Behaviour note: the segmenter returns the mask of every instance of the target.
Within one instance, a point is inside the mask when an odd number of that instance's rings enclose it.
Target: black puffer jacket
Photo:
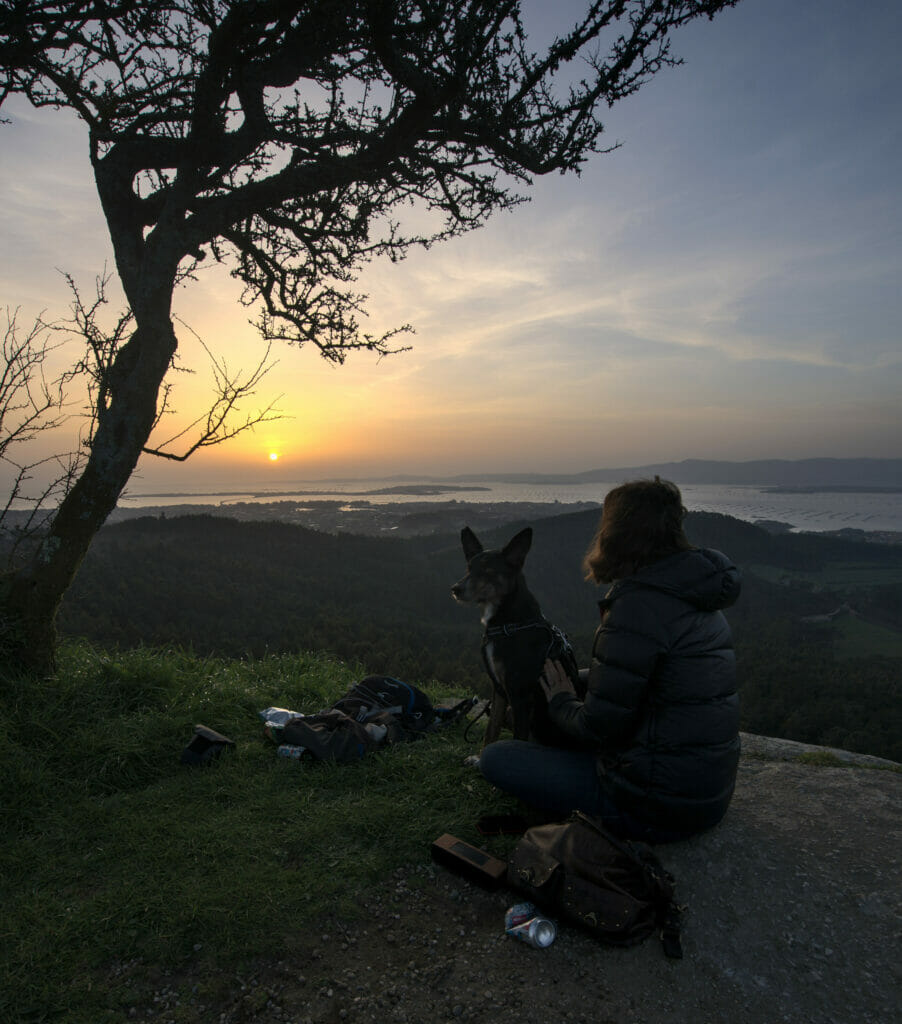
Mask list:
[[[739,712],[731,631],[720,610],[734,603],[740,593],[741,574],[722,553],[708,549],[694,549],[673,555],[612,586],[601,603],[602,621],[595,636],[585,704],[571,694],[556,694],[549,706],[552,719],[567,733],[599,744],[602,785],[621,810],[660,828],[691,832],[715,825],[725,813],[733,791],[739,754]]]

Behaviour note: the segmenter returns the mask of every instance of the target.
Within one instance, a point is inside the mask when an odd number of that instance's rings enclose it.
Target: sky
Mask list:
[[[531,200],[475,232],[394,264],[373,263],[361,278],[373,333],[410,322],[412,351],[383,358],[353,352],[342,368],[326,363],[311,347],[273,350],[277,362],[246,411],[274,400],[285,416],[178,465],[143,456],[130,490],[191,489],[248,480],[278,483],[334,477],[511,472],[564,472],[682,460],[902,456],[902,4],[895,0],[743,0],[737,7],[673,33],[673,51],[685,60],[606,113],[606,140],[618,149],[589,159],[580,176],[538,178],[528,192]],[[19,310],[19,321],[65,315],[70,300],[61,272],[70,273],[87,295],[112,253],[89,168],[86,134],[74,117],[10,102],[0,137],[0,306]],[[181,359],[197,373],[176,378],[171,434],[201,410],[210,378],[193,331],[234,368],[255,366],[263,348],[228,276],[214,269],[176,297]],[[525,5],[538,34],[566,25],[579,2]]]

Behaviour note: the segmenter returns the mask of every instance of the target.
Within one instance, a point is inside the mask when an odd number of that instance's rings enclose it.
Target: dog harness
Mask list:
[[[549,641],[543,660],[554,660],[566,662],[573,673],[579,671],[573,649],[567,636],[559,628],[543,618],[522,623],[513,623],[497,626],[486,626],[483,636],[481,651],[483,662],[493,686],[493,692],[504,689],[495,672],[489,652],[490,644],[497,639],[510,637],[525,630],[534,629],[544,629],[549,635]],[[469,728],[480,718],[489,713],[491,706],[491,699],[470,722],[465,732],[465,740],[468,740]]]
[[[550,639],[544,656],[544,660],[571,660],[575,665],[575,656],[569,639],[560,629],[543,618],[523,623],[512,623],[499,626],[487,626],[484,631],[481,650],[484,664],[491,679],[497,687],[498,682],[488,655],[488,648],[492,641],[503,637],[507,638],[525,630],[534,629],[542,629],[548,632]]]

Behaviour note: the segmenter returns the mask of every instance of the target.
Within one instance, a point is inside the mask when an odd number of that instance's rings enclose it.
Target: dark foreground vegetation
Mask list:
[[[741,1020],[758,1023],[791,1020],[889,1021],[895,993],[884,963],[892,945],[893,789],[877,770],[766,765],[748,759],[725,829],[661,854],[675,871],[680,897],[686,900],[685,959],[671,968],[655,939],[624,951],[604,947],[576,928],[564,927],[552,950],[536,951],[503,937],[503,912],[516,897],[511,889],[487,894],[430,864],[429,844],[446,831],[506,858],[516,839],[478,835],[478,816],[515,809],[462,762],[477,747],[462,725],[337,766],[280,759],[263,736],[257,710],[274,702],[304,709],[330,703],[361,670],[318,655],[283,655],[245,662],[139,649],[112,655],[81,642],[63,644],[58,676],[39,681],[10,678],[0,663],[0,1020],[5,1024],[152,1024],[311,1024],[458,1021],[468,1024],[518,1024],[523,1020]],[[237,743],[209,768],[184,767],[178,757],[198,720],[218,727]],[[748,971],[767,980],[749,1011]],[[843,949],[836,965],[823,950]]]
[[[212,517],[140,518],[101,530],[63,607],[59,624],[66,635],[86,637],[112,651],[144,645],[193,650],[196,654],[256,659],[270,653],[320,651],[360,665],[362,670],[389,673],[410,681],[470,690],[486,687],[479,655],[480,627],[474,610],[453,604],[448,590],[465,568],[458,538],[450,533],[408,538],[383,538],[324,533],[280,522],[244,522]],[[898,696],[902,674],[902,548],[812,535],[772,535],[753,525],[712,513],[691,513],[686,530],[694,543],[721,548],[745,570],[744,596],[729,613],[739,653],[743,729],[902,760],[902,706]],[[537,521],[526,574],[547,615],[567,632],[585,663],[596,622],[596,590],[581,580],[580,561],[599,514],[592,509]],[[504,540],[523,523],[514,523],[484,535],[487,544]]]
[[[131,1018],[206,1023],[219,1019],[221,992],[249,977],[259,959],[305,958],[324,929],[360,927],[359,894],[383,886],[401,864],[414,874],[428,871],[430,842],[446,831],[485,845],[473,826],[481,813],[513,810],[462,760],[476,748],[460,724],[411,743],[380,750],[353,764],[300,763],[280,757],[264,737],[258,711],[274,704],[312,712],[333,703],[359,675],[360,668],[317,655],[275,656],[251,662],[142,650],[110,655],[79,641],[61,647],[59,675],[39,681],[10,677],[0,665],[0,903],[0,1020],[8,1024],[120,1022]],[[179,757],[199,721],[232,737],[237,746],[209,767],[184,767]],[[248,992],[245,1010],[261,1009],[267,994]],[[160,989],[167,993],[167,1014],[153,1000]]]

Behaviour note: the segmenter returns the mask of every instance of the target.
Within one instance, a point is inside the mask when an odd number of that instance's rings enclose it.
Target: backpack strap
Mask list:
[[[643,865],[647,877],[655,889],[657,922],[660,926],[660,938],[665,955],[673,959],[681,959],[683,955],[681,941],[681,913],[684,908],[676,902],[673,876],[662,867],[656,856],[651,850],[647,850]]]
[[[464,718],[468,713],[478,702],[479,697],[472,695],[464,698],[449,706],[443,705],[438,705],[433,708],[436,717],[437,725],[444,726],[453,724]]]
[[[666,956],[673,959],[681,959],[683,955],[680,933],[681,925],[680,915],[682,909],[672,899],[665,908],[660,934],[663,950]]]

